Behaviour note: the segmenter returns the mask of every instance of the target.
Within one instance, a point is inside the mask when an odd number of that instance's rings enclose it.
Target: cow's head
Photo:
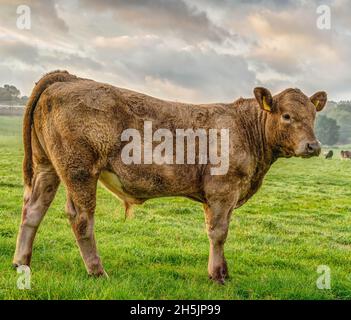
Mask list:
[[[316,112],[321,111],[327,103],[327,94],[324,92],[318,92],[309,98],[298,89],[288,89],[273,97],[268,89],[260,87],[254,89],[255,96],[261,108],[267,113],[266,130],[267,142],[271,145],[278,156],[289,157],[294,156],[305,157],[318,156],[321,150],[321,146],[314,133],[314,125]]]

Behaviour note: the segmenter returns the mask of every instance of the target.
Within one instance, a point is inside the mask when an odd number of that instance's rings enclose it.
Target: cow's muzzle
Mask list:
[[[305,150],[303,157],[306,157],[319,156],[321,152],[321,146],[319,142],[317,141],[312,141],[314,142],[310,142],[306,143]]]

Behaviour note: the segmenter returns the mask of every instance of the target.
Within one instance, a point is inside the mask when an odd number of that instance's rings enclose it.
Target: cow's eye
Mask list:
[[[285,121],[290,121],[291,120],[291,116],[290,115],[286,113],[287,114],[283,114],[282,117]]]

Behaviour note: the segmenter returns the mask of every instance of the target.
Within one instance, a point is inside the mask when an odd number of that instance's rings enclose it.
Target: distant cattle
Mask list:
[[[23,169],[25,188],[21,222],[13,264],[17,266],[30,264],[33,241],[38,228],[55,195],[60,182],[64,183],[67,193],[66,210],[88,273],[97,276],[106,275],[96,248],[94,232],[94,218],[97,182],[101,181],[110,191],[123,200],[127,212],[132,204],[140,204],[149,199],[168,196],[183,196],[197,201],[203,204],[208,235],[210,243],[208,270],[210,278],[222,284],[229,274],[223,250],[233,209],[240,207],[258,191],[266,174],[273,163],[279,158],[293,156],[307,158],[320,155],[321,148],[313,129],[317,111],[322,110],[327,101],[327,93],[320,91],[309,97],[298,89],[287,89],[273,97],[268,89],[260,87],[254,89],[255,98],[241,99],[231,103],[189,104],[161,100],[139,93],[86,79],[79,78],[68,73],[57,71],[46,75],[35,86],[26,107],[23,125],[24,156]],[[139,138],[146,121],[151,122],[155,135],[165,131],[175,134],[177,130],[184,131],[190,128],[200,128],[206,132],[228,130],[228,172],[221,175],[212,174],[212,164],[198,161],[180,164],[156,163],[155,159],[149,162],[149,154],[143,154],[144,163],[126,163],[123,159],[123,151],[128,142],[124,136],[125,130],[129,130]],[[177,148],[172,148],[173,159],[178,155]],[[116,234],[116,241],[124,241],[120,234]],[[267,186],[266,193],[271,195],[273,191]],[[187,223],[184,216],[179,218],[183,224]],[[158,149],[161,144],[153,144]],[[169,239],[177,236],[169,234]]]
[[[351,151],[343,151],[343,149],[340,153],[341,158],[344,159],[351,159]]]
[[[333,155],[333,151],[331,149],[329,152],[325,153],[325,159],[330,159],[328,160],[332,159]]]

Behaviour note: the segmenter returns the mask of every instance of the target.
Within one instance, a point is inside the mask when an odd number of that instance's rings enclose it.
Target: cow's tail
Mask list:
[[[33,116],[36,105],[40,97],[44,90],[54,83],[58,82],[62,82],[71,81],[78,78],[70,74],[66,71],[61,71],[57,70],[49,73],[42,77],[36,84],[26,105],[23,121],[23,139],[24,149],[23,172],[24,182],[26,186],[30,187],[32,183],[33,172],[32,153],[32,139],[31,139],[33,120]]]

